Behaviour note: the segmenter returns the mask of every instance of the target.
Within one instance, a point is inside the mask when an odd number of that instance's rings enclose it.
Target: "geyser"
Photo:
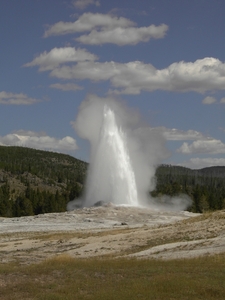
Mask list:
[[[118,127],[116,120],[114,111],[107,105],[104,105],[103,112],[103,117],[99,135],[98,145],[95,154],[95,158],[90,167],[87,189],[85,200],[85,205],[92,205],[97,199],[106,202],[111,202],[115,204],[125,204],[134,206],[138,206],[137,189],[135,177],[128,149],[127,147],[126,136],[122,129]]]
[[[86,139],[90,142],[90,162],[85,190],[82,201],[82,205],[87,207],[92,206],[98,202],[111,202],[116,205],[143,206],[148,206],[154,209],[167,210],[184,210],[191,202],[186,199],[163,198],[163,202],[156,199],[151,199],[149,192],[155,189],[155,169],[162,161],[168,157],[168,152],[165,146],[165,140],[162,135],[161,131],[153,130],[147,125],[143,123],[138,112],[130,109],[119,101],[112,98],[100,98],[94,95],[90,95],[81,103],[76,121],[73,123],[74,128],[81,138]],[[68,204],[68,210],[74,209],[80,202],[77,200]]]

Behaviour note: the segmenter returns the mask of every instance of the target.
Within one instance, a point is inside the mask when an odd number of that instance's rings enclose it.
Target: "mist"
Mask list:
[[[85,192],[81,200],[82,206],[88,207],[94,205],[99,202],[108,203],[110,202],[116,205],[147,206],[155,210],[185,210],[190,204],[190,199],[182,196],[174,198],[166,197],[159,199],[155,198],[151,198],[149,192],[153,191],[156,185],[155,171],[158,165],[170,155],[165,145],[166,141],[161,132],[152,130],[146,122],[144,122],[138,110],[130,108],[123,102],[112,97],[102,98],[95,95],[88,95],[86,99],[80,105],[77,117],[73,125],[76,132],[80,137],[89,141],[90,145],[90,162],[87,179],[85,186]],[[68,206],[69,210],[73,208],[73,204],[71,202]]]

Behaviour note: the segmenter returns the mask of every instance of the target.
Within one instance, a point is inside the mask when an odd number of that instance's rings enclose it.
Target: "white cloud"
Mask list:
[[[194,140],[205,139],[206,137],[201,133],[197,131],[193,130],[189,130],[185,131],[173,128],[173,129],[160,126],[162,127],[157,127],[150,129],[153,130],[160,131],[166,139],[166,140],[175,141],[190,140]]]
[[[37,137],[46,136],[46,133],[42,131],[41,132],[37,132],[28,130],[22,130],[24,129],[19,130],[16,130],[11,133],[19,136]]]
[[[108,14],[92,13],[84,13],[74,22],[63,22],[61,21],[49,27],[45,32],[44,37],[47,37],[53,35],[62,35],[72,33],[82,32],[86,31],[90,31],[90,33],[76,38],[76,40],[82,43],[87,44],[92,44],[96,45],[106,43],[113,43],[121,46],[129,44],[134,45],[140,42],[147,42],[151,38],[158,39],[164,37],[167,30],[168,30],[168,26],[164,24],[158,25],[160,26],[151,25],[147,27],[142,27],[138,28],[135,23],[128,19],[122,17],[118,17],[112,16]],[[86,3],[82,2],[84,4]]]
[[[78,49],[71,47],[66,47],[64,48],[54,48],[48,52],[46,51],[45,51],[38,56],[33,60],[30,62],[25,64],[24,66],[26,67],[39,66],[39,71],[43,71],[52,70],[57,67],[61,64],[70,62],[89,61],[96,60],[97,56],[93,54],[90,53],[85,49],[78,48]]]
[[[11,146],[23,146],[36,149],[48,150],[53,151],[64,152],[73,151],[79,148],[78,147],[76,141],[76,140],[69,136],[67,136],[61,139],[59,139],[52,137],[48,136],[44,133],[37,133],[32,131],[28,131],[20,130],[18,131],[13,132],[15,133],[8,134],[4,136],[0,136],[0,145]]]
[[[11,105],[31,105],[41,101],[41,100],[29,97],[25,94],[21,93],[17,94],[9,92],[2,91],[1,93],[0,91],[0,104]]]
[[[97,28],[106,28],[111,29],[119,27],[125,28],[128,27],[133,26],[136,24],[135,23],[123,17],[115,17],[110,15],[97,13],[96,14],[92,13],[85,13],[79,17],[75,22],[63,22],[61,21],[51,26],[45,31],[44,36],[45,37],[53,36],[58,35],[62,35],[80,32],[86,31],[90,31]]]
[[[192,158],[188,161],[186,161],[181,164],[180,165],[193,169],[199,169],[207,167],[216,166],[225,166],[225,158],[214,158],[208,157],[210,158]]]
[[[223,97],[222,99],[221,97],[220,103],[225,104],[225,97]]]
[[[155,69],[152,65],[148,64],[147,65],[141,62],[135,62],[129,63],[121,70],[120,74],[112,78],[112,83],[114,87],[122,88],[121,93],[134,93],[138,94],[142,90],[151,91],[160,89],[170,91],[180,91],[185,92],[190,91],[203,92],[216,89],[225,89],[225,64],[214,58],[206,58],[197,60],[194,62],[186,62],[182,61],[177,63],[174,63],[165,69],[159,70]]]
[[[183,154],[195,154],[199,153],[204,154],[224,154],[225,152],[225,145],[221,140],[211,139],[209,140],[199,140],[192,142],[194,143],[189,144],[186,142],[183,143],[181,147],[176,151]]]
[[[123,94],[138,94],[142,91],[152,91],[156,90],[177,91],[184,92],[193,91],[201,93],[212,90],[225,90],[225,63],[215,58],[205,58],[194,61],[196,62],[185,62],[183,61],[172,64],[166,68],[158,71],[153,65],[137,61],[125,63],[107,62],[95,62],[93,61],[79,62],[75,65],[71,66],[62,66],[51,71],[51,76],[64,79],[88,79],[96,81],[106,80],[110,80],[112,86],[117,89],[111,90],[112,93]]]
[[[152,38],[156,39],[163,38],[165,34],[168,29],[168,25],[163,24],[159,26],[152,25],[148,27],[142,27],[138,28],[134,27],[125,28],[119,27],[111,29],[104,29],[100,31],[93,30],[87,35],[83,35],[76,39],[78,41],[85,44],[90,44],[95,45],[107,43],[111,43],[116,44],[121,46],[130,44],[131,45],[135,45],[140,42],[148,42]]]
[[[202,101],[202,103],[208,105],[212,104],[216,102],[216,99],[214,97],[209,96],[205,97]]]
[[[101,62],[80,62],[75,65],[71,66],[63,66],[59,68],[54,69],[50,74],[51,76],[63,79],[87,79],[95,81],[108,80],[110,80],[114,75],[119,74],[118,65],[117,63],[111,62],[99,63]]]
[[[86,8],[87,6],[91,5],[100,6],[100,1],[88,0],[78,0],[76,1],[72,1],[73,5],[77,8],[82,10]]]
[[[73,91],[82,90],[83,88],[83,87],[78,85],[74,83],[67,83],[65,84],[58,83],[54,84],[51,84],[50,87],[53,88],[59,89],[63,91]]]
[[[186,154],[190,155],[199,154],[203,155],[206,154],[210,155],[221,154],[225,153],[225,145],[220,141],[204,135],[200,132],[193,130],[189,130],[185,131],[177,129],[172,129],[161,126],[163,127],[159,127],[151,128],[152,131],[160,131],[163,135],[168,141],[178,141],[191,140],[195,142],[188,144],[190,143],[184,142],[182,145],[177,151],[179,153],[186,155]],[[207,158],[192,158],[179,164],[180,165],[193,169],[197,169],[206,167],[211,166],[216,166],[225,165],[225,158],[220,158],[209,157]],[[224,128],[219,128],[222,130]]]

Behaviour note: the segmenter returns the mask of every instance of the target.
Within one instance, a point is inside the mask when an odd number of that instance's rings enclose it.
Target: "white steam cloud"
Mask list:
[[[90,166],[86,186],[86,190],[83,201],[83,206],[91,206],[100,201],[111,202],[115,204],[140,205],[150,205],[153,209],[176,210],[180,210],[185,209],[190,203],[188,198],[181,201],[178,199],[164,198],[157,207],[157,200],[150,199],[149,192],[155,189],[155,172],[156,168],[169,154],[165,147],[166,140],[160,131],[153,131],[142,121],[138,112],[127,107],[123,103],[112,98],[100,98],[94,95],[89,95],[86,100],[81,103],[76,121],[73,124],[74,128],[81,138],[86,139],[90,142],[91,149],[90,160]],[[137,196],[137,203],[134,198],[128,196],[133,190]],[[134,177],[135,183],[133,182]]]

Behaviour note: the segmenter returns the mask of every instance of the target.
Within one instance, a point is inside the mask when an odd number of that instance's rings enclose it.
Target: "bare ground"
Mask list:
[[[64,254],[68,254],[74,257],[86,258],[89,257],[119,257],[123,256],[130,257],[163,259],[186,258],[206,255],[204,256],[225,252],[225,211],[219,211],[212,213],[207,213],[202,215],[185,212],[163,212],[155,211],[145,208],[137,208],[108,205],[107,206],[79,209],[71,212],[46,214],[36,216],[16,218],[0,218],[0,263],[6,263],[12,261],[16,261],[22,264],[29,264],[39,262],[56,255]]]

